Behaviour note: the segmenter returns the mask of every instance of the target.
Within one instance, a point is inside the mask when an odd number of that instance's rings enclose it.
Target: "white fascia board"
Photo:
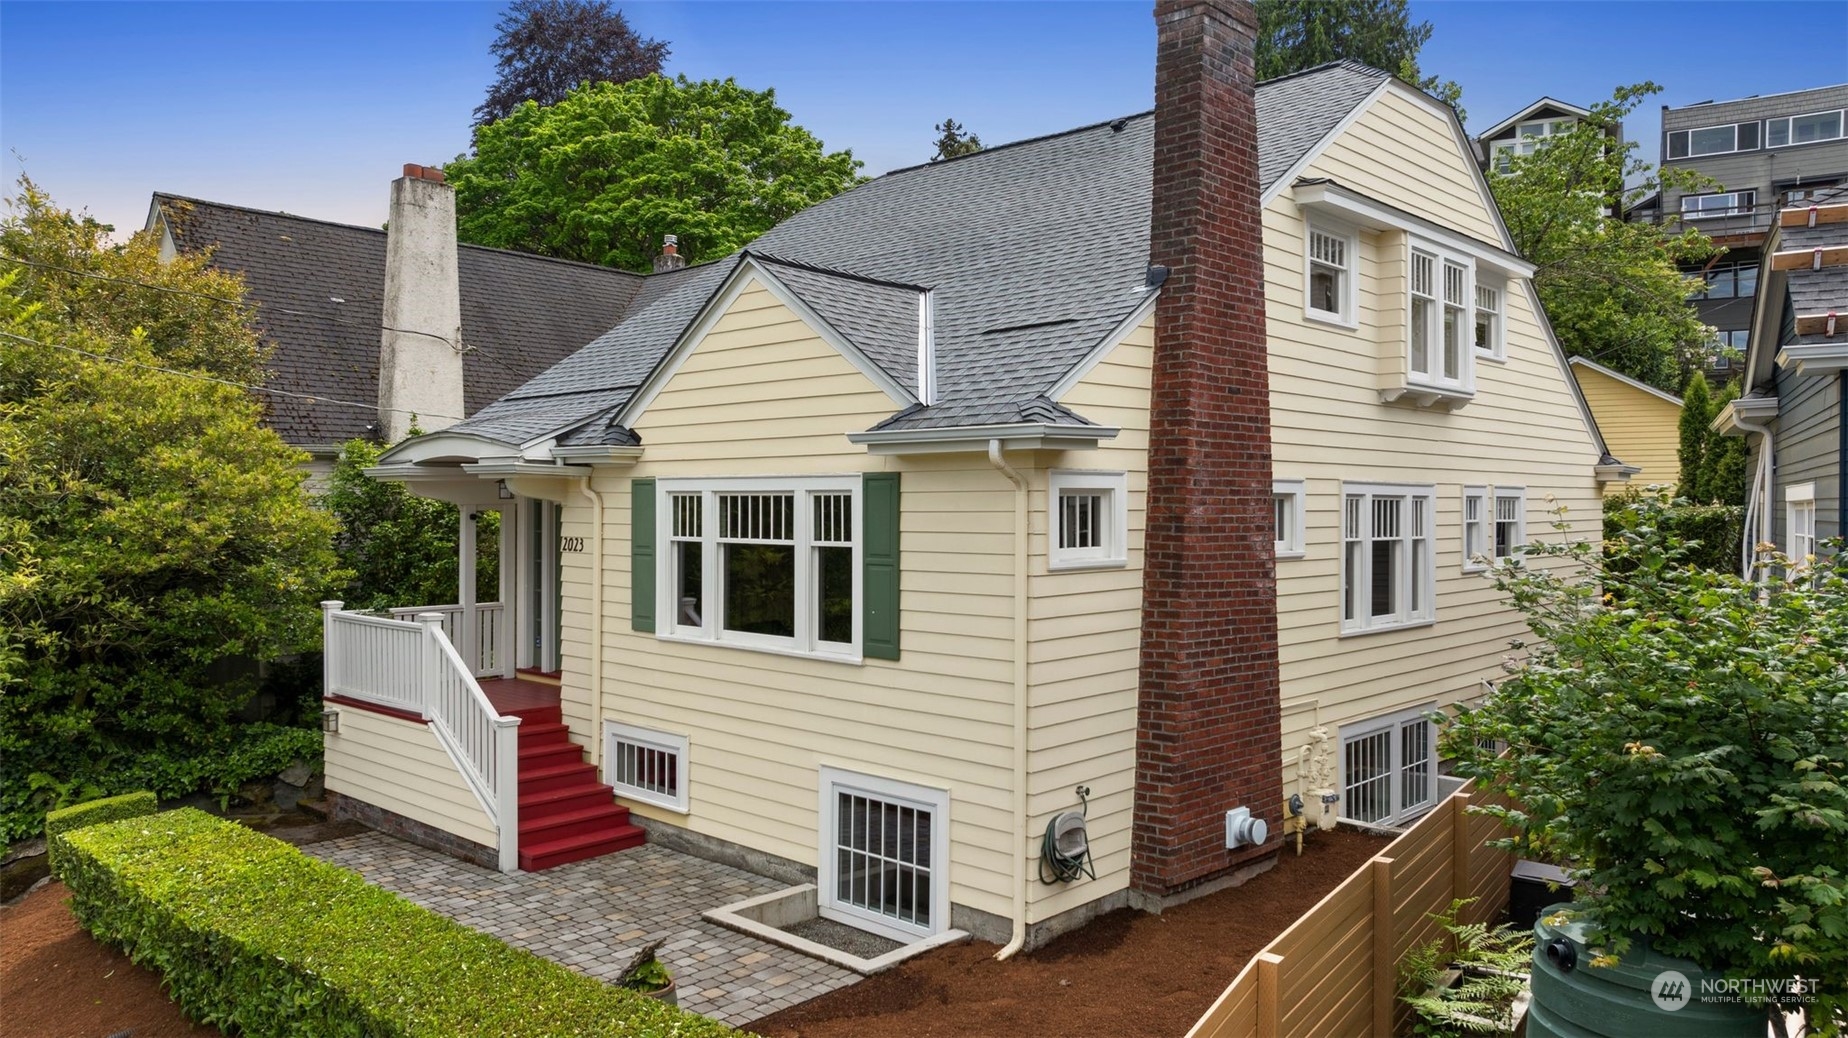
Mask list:
[[[638,446],[594,445],[552,447],[550,456],[561,461],[595,464],[607,464],[632,466],[643,456],[644,447]]]
[[[1502,132],[1515,126],[1542,108],[1550,106],[1573,114],[1582,119],[1590,117],[1590,110],[1547,96],[1543,96],[1514,115],[1491,127],[1476,136],[1477,141],[1487,141],[1493,139]]]
[[[1268,206],[1283,191],[1289,188],[1303,173],[1333,142],[1341,137],[1390,87],[1392,80],[1389,76],[1372,92],[1353,107],[1336,126],[1310,148],[1289,168],[1263,190],[1260,200],[1260,209]]]
[[[1678,407],[1683,405],[1682,399],[1657,388],[1583,357],[1573,357],[1568,360],[1570,365],[1591,370],[1621,383],[1659,398]]]
[[[1449,250],[1469,256],[1477,262],[1507,277],[1530,280],[1536,269],[1534,265],[1508,250],[1463,234],[1387,204],[1333,182],[1324,181],[1296,184],[1292,195],[1298,206],[1310,211],[1334,214],[1352,224],[1375,230],[1400,230],[1432,241]]]
[[[1000,441],[1004,450],[1071,450],[1095,448],[1100,441],[1117,437],[1119,430],[1113,427],[1048,425],[1043,423],[1016,423],[1012,424],[895,430],[875,430],[846,434],[850,442],[867,447],[869,453],[879,455],[986,452],[991,441]]]
[[[1820,344],[1793,344],[1784,346],[1775,357],[1778,366],[1789,369],[1799,376],[1836,373],[1848,369],[1848,343],[1824,343]]]
[[[1594,466],[1594,473],[1598,483],[1627,482],[1632,478],[1643,470],[1638,466],[1619,463],[1615,465],[1600,465]]]
[[[753,282],[760,284],[826,342],[832,346],[902,408],[918,403],[916,397],[901,385],[810,308],[761,264],[747,253],[669,352],[612,419],[613,424],[633,429],[636,421],[662,392],[697,346]]]
[[[496,479],[519,476],[562,478],[588,478],[592,473],[589,467],[537,462],[520,459],[489,459],[479,463],[460,465],[462,471],[484,479]]]
[[[422,463],[436,460],[463,459],[478,461],[484,458],[522,454],[522,446],[470,433],[445,431],[439,431],[407,439],[387,450],[380,458],[381,467],[393,463]]]
[[[1128,315],[1105,335],[1100,342],[1046,392],[1048,399],[1059,402],[1131,333],[1153,313],[1160,293],[1160,287],[1139,289],[1146,296]]]
[[[1777,417],[1779,409],[1778,397],[1754,395],[1735,399],[1720,409],[1710,424],[1711,428],[1725,435],[1754,435],[1760,430],[1741,427],[1741,421],[1755,425]]]

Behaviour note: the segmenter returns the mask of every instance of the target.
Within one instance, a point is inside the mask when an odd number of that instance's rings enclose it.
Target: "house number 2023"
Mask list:
[[[560,537],[560,551],[566,553],[582,553],[585,549],[585,538],[578,536]]]

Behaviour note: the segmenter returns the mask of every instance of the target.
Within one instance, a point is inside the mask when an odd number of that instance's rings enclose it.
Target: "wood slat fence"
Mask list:
[[[1466,787],[1444,801],[1343,882],[1256,955],[1187,1035],[1191,1038],[1383,1038],[1409,1031],[1410,1011],[1397,1001],[1397,963],[1406,952],[1441,932],[1430,916],[1445,911],[1454,898],[1476,898],[1460,917],[1461,923],[1498,919],[1507,907],[1512,856],[1484,845],[1505,834],[1495,818],[1466,812],[1470,803],[1507,804],[1497,793],[1479,794]]]

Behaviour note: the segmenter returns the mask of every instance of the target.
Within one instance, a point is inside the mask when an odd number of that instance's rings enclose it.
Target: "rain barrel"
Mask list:
[[[1691,961],[1657,953],[1639,939],[1614,967],[1593,967],[1584,937],[1589,927],[1576,918],[1556,919],[1558,912],[1571,913],[1575,906],[1560,903],[1544,909],[1535,927],[1536,943],[1531,981],[1531,1002],[1526,1021],[1527,1038],[1763,1038],[1767,1033],[1767,1009],[1738,1002],[1702,1000],[1701,980],[1720,980],[1724,974],[1703,970]]]

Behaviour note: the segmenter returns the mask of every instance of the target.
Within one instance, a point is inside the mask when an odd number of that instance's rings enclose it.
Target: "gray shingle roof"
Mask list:
[[[915,389],[915,298],[904,285],[932,290],[939,401],[932,407],[908,407],[880,424],[880,428],[927,428],[1015,422],[1089,423],[1045,398],[1053,385],[1146,301],[1153,158],[1153,112],[890,173],[794,215],[759,238],[747,251],[771,264],[774,275],[902,383]],[[671,347],[738,262],[736,258],[651,278],[625,320],[578,353],[509,395],[505,404],[550,397],[562,429],[596,418],[606,421],[611,399],[626,398]],[[1260,85],[1257,92],[1260,180],[1267,189],[1382,84],[1385,72],[1341,61]],[[523,403],[519,412],[490,408],[463,427],[484,435],[509,437],[533,427]],[[597,442],[588,428],[572,434],[572,442]]]
[[[182,252],[214,248],[213,266],[243,272],[265,338],[274,345],[269,386],[324,398],[314,401],[268,396],[269,423],[291,444],[332,444],[363,435],[376,418],[386,236],[384,231],[158,193],[153,196]],[[458,251],[465,359],[465,405],[471,414],[517,389],[622,318],[646,280],[631,272],[464,244]],[[333,405],[331,398],[370,406]]]
[[[1822,314],[1832,310],[1848,315],[1848,267],[1833,265],[1819,269],[1799,268],[1788,271],[1786,280],[1791,306],[1797,315]],[[1780,227],[1777,247],[1779,251],[1807,250],[1848,245],[1848,223],[1834,223],[1815,226]],[[1816,198],[1816,204],[1827,205],[1848,202],[1848,186]],[[1831,338],[1821,335],[1802,335],[1792,340],[1796,344],[1839,343],[1842,337]]]

